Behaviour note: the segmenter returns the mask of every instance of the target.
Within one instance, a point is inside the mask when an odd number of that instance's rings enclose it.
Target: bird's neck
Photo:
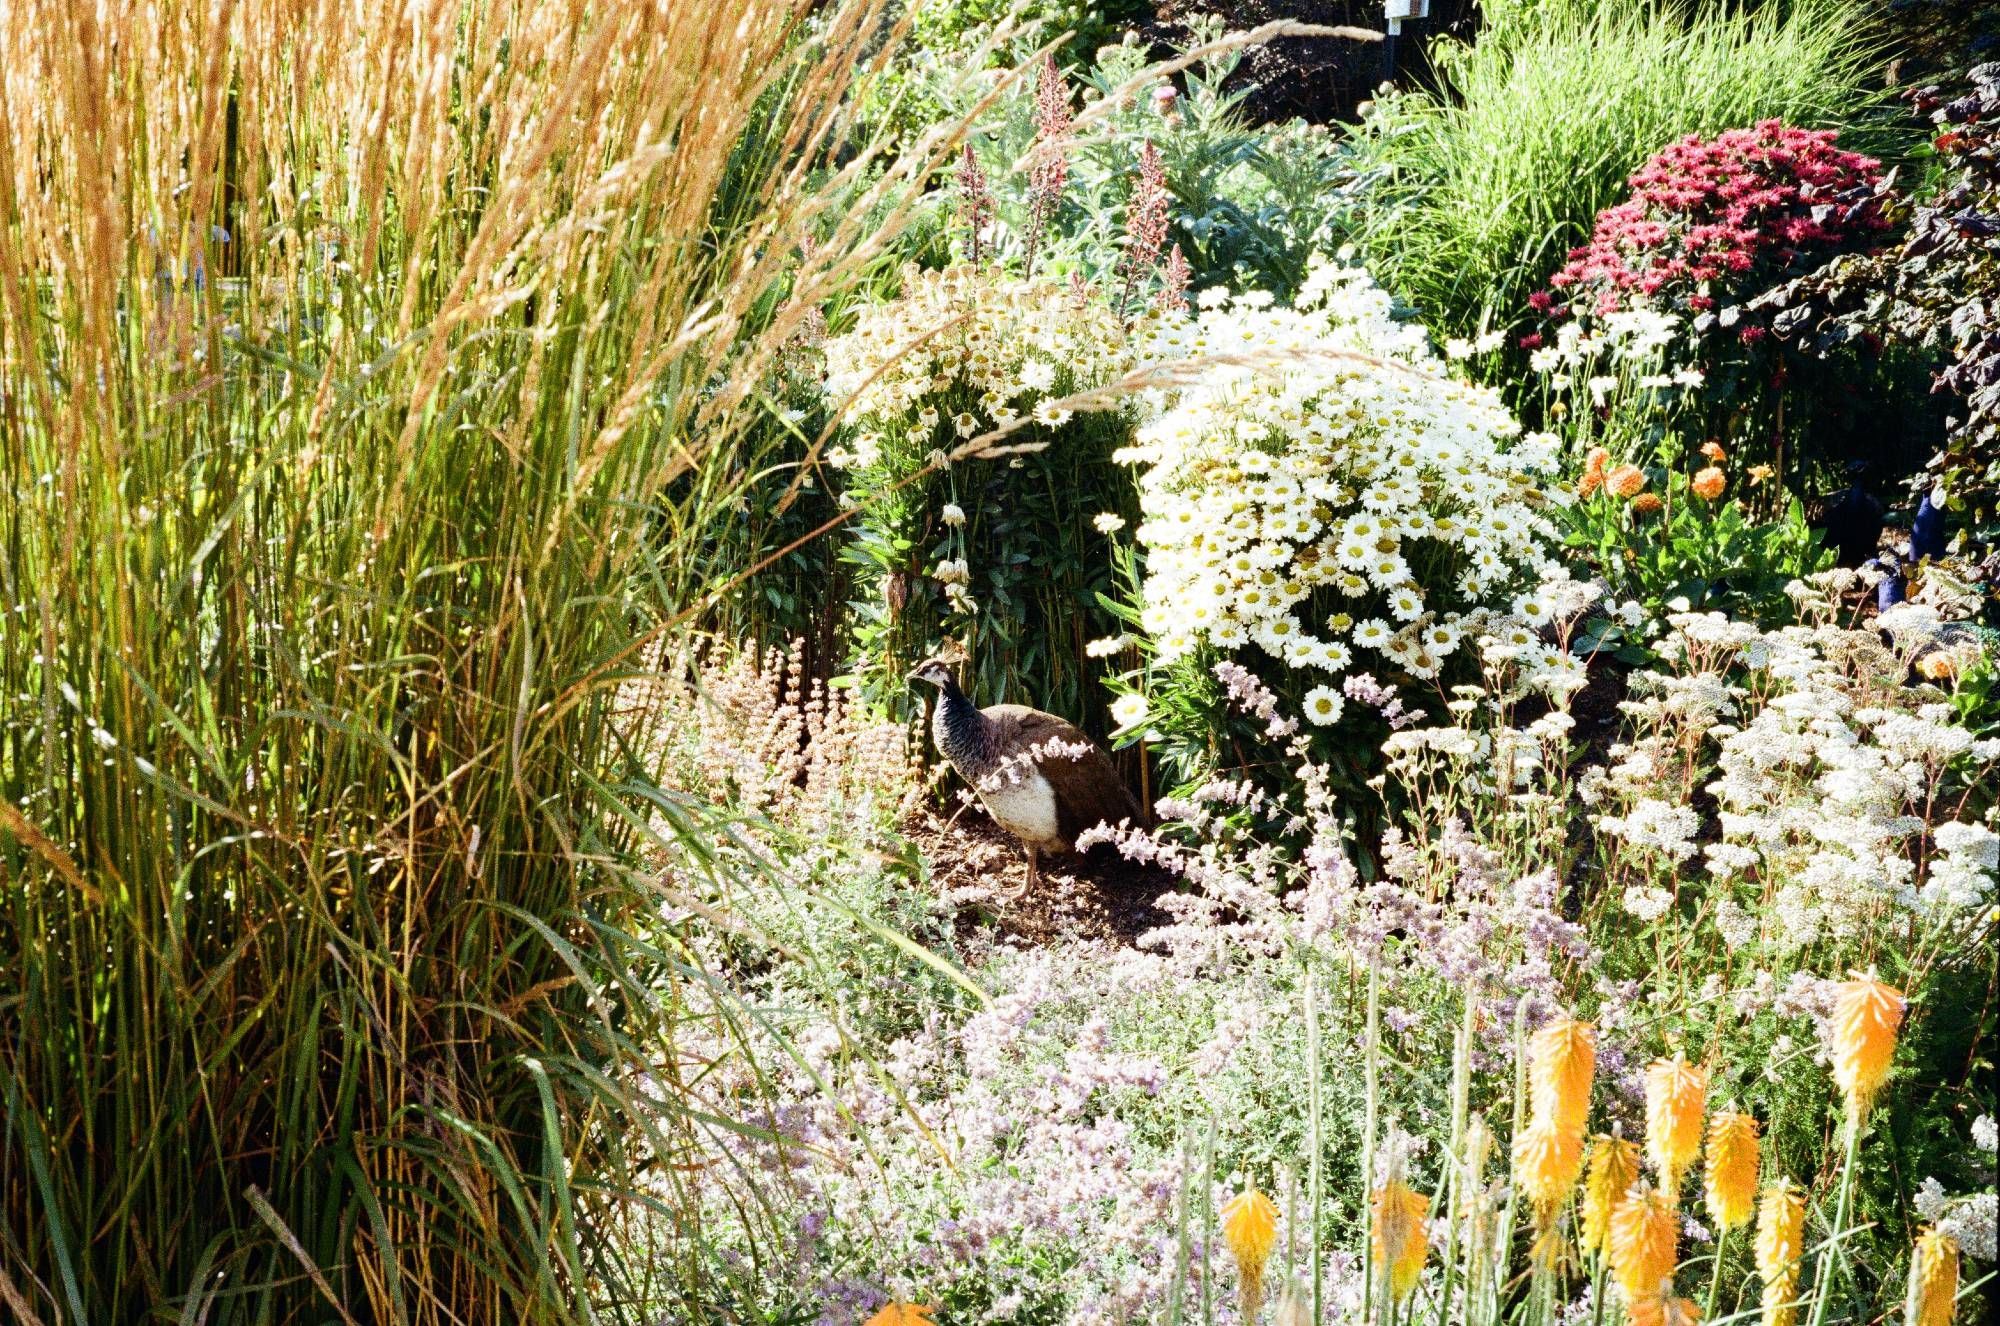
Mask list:
[[[955,683],[948,683],[942,688],[940,702],[934,718],[935,738],[940,749],[949,761],[963,773],[975,773],[987,763],[990,755],[988,737],[989,721]]]

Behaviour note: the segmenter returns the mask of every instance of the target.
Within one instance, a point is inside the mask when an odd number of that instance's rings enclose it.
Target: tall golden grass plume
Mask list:
[[[1645,1095],[1646,1152],[1669,1199],[1678,1195],[1681,1178],[1700,1155],[1708,1080],[1707,1071],[1689,1063],[1678,1053],[1670,1059],[1659,1059],[1648,1065],[1644,1073]]]
[[[1759,1168],[1758,1123],[1752,1115],[1735,1111],[1718,1111],[1710,1120],[1705,1161],[1704,1195],[1707,1209],[1721,1231],[1732,1230],[1750,1221],[1756,1200]]]
[[[1907,1000],[1900,990],[1877,979],[1872,971],[1840,984],[1832,1019],[1833,1073],[1851,1118],[1863,1119],[1887,1076],[1895,1051]]]
[[[1753,1249],[1754,1262],[1761,1284],[1760,1298],[1762,1326],[1790,1326],[1797,1318],[1797,1291],[1802,1268],[1804,1226],[1806,1205],[1803,1193],[1787,1179],[1781,1178],[1767,1185],[1759,1202]]]

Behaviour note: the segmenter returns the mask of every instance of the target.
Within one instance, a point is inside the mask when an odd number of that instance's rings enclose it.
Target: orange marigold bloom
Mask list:
[[[1612,1271],[1630,1306],[1657,1299],[1670,1292],[1670,1282],[1676,1261],[1678,1217],[1671,1200],[1659,1189],[1637,1188],[1614,1205],[1609,1228],[1609,1251]]]
[[[1552,1223],[1554,1214],[1568,1196],[1581,1172],[1583,1160],[1580,1136],[1561,1127],[1556,1120],[1540,1117],[1516,1139],[1513,1150],[1514,1171],[1523,1191],[1531,1201],[1539,1226],[1544,1227]]]
[[[1590,1092],[1595,1062],[1595,1027],[1590,1023],[1564,1018],[1553,1021],[1535,1034],[1530,1045],[1531,1106],[1537,1118],[1550,1120],[1580,1143],[1589,1110]]]
[[[1680,1178],[1699,1155],[1709,1075],[1677,1054],[1671,1059],[1655,1060],[1645,1071],[1646,1151],[1669,1194],[1678,1192]]]
[[[1372,1224],[1372,1264],[1377,1277],[1386,1274],[1390,1298],[1400,1303],[1415,1287],[1428,1253],[1428,1241],[1424,1223],[1429,1207],[1428,1200],[1402,1182],[1392,1180],[1376,1192]]]
[[[1611,470],[1606,477],[1607,486],[1613,495],[1620,498],[1630,498],[1641,492],[1646,486],[1647,480],[1645,472],[1635,465],[1626,462]]]
[[[1712,502],[1721,496],[1726,486],[1726,476],[1719,467],[1709,466],[1699,471],[1694,477],[1690,485],[1693,492],[1704,500]]]
[[[1722,1230],[1730,1230],[1749,1222],[1755,1202],[1759,1163],[1757,1119],[1745,1112],[1721,1111],[1710,1120],[1707,1146],[1705,1196],[1707,1209]]]
[[[1611,1215],[1616,1204],[1626,1196],[1639,1175],[1639,1149],[1637,1144],[1622,1138],[1602,1135],[1594,1138],[1589,1158],[1582,1213],[1582,1243],[1586,1251],[1604,1251]]]
[[[1657,494],[1646,492],[1640,494],[1632,499],[1632,508],[1636,514],[1648,516],[1658,514],[1664,507],[1663,501]]]
[[[1887,1075],[1893,1056],[1907,1001],[1901,991],[1874,978],[1872,973],[1841,984],[1833,1016],[1833,1065],[1835,1081],[1846,1098],[1848,1110],[1856,1119],[1863,1117]]]
[[[1960,1247],[1952,1237],[1932,1228],[1920,1236],[1913,1251],[1907,1292],[1905,1326],[1949,1326],[1954,1315],[1959,1279]]]
[[[1805,1199],[1798,1189],[1787,1180],[1781,1178],[1766,1188],[1759,1205],[1753,1249],[1755,1265],[1762,1283],[1761,1299],[1762,1326],[1791,1326],[1797,1315],[1796,1297],[1803,1250]]]

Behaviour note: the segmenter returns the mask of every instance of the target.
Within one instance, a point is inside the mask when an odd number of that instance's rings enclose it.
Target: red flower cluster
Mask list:
[[[1834,146],[1835,132],[1797,129],[1772,119],[1749,129],[1727,131],[1710,142],[1692,134],[1658,154],[1630,179],[1632,198],[1599,214],[1591,243],[1571,251],[1568,262],[1529,303],[1547,316],[1613,312],[1640,296],[1655,306],[1701,313],[1764,288],[1843,250],[1859,247],[1888,225],[1871,190],[1880,180],[1880,162]]]

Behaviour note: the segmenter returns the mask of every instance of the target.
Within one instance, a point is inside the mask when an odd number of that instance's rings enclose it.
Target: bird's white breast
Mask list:
[[[1061,841],[1054,788],[1038,770],[1023,771],[1019,782],[1002,780],[1000,787],[982,793],[982,800],[993,817],[1002,827],[1036,847],[1057,850],[1067,846]]]

